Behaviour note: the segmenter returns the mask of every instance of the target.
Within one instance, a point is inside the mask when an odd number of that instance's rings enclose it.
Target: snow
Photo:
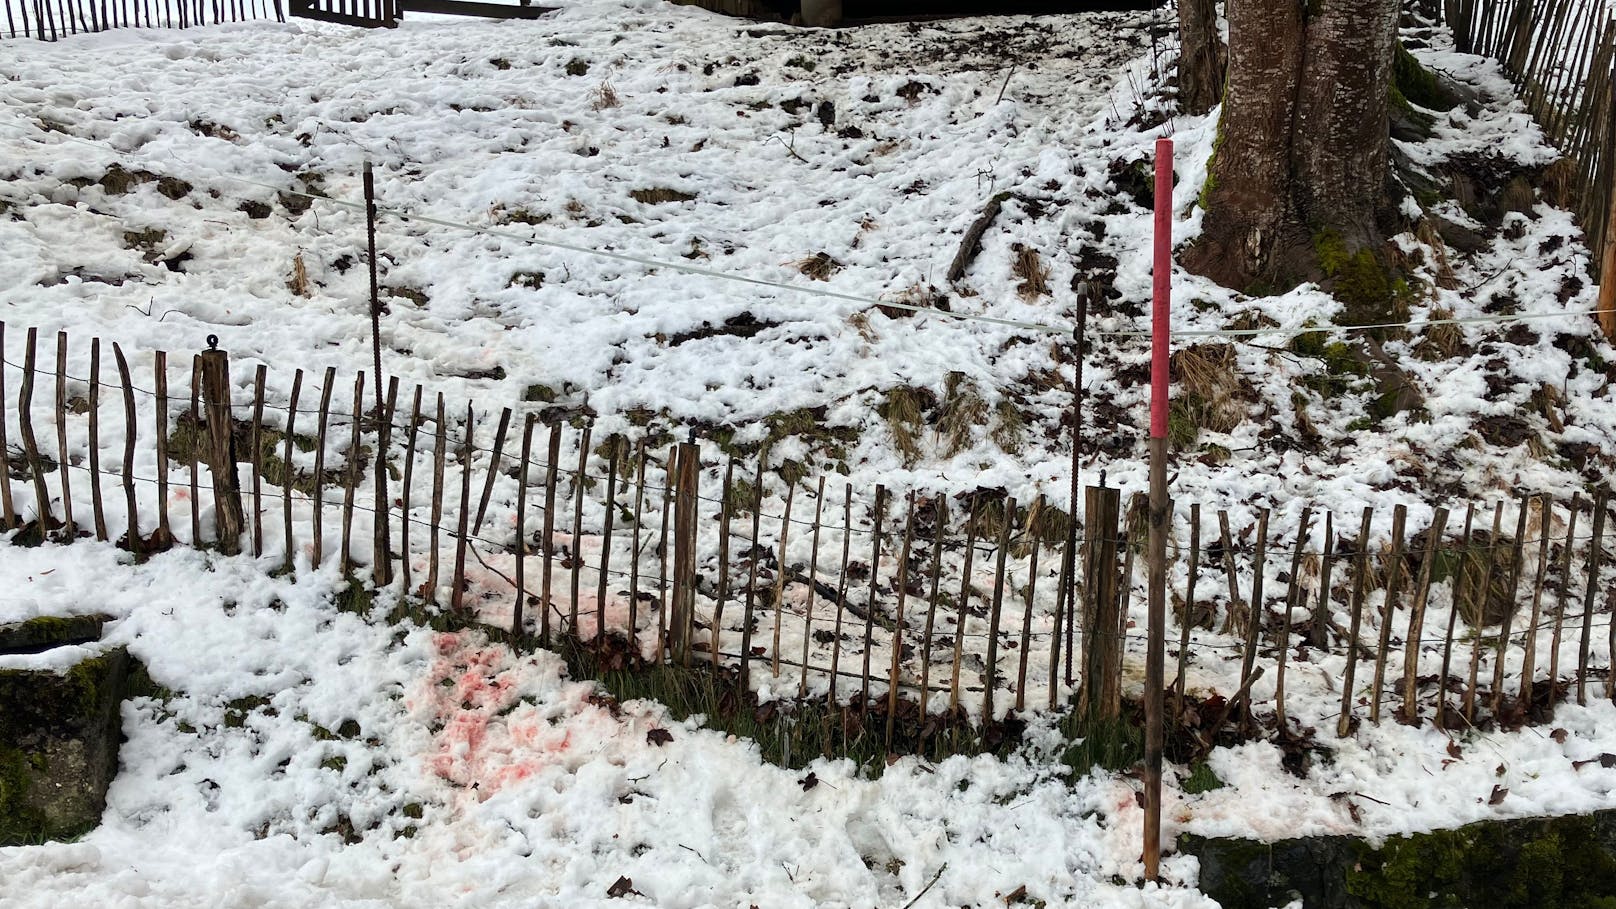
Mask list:
[[[239,402],[258,364],[268,364],[271,425],[282,428],[294,367],[306,371],[300,407],[311,408],[325,367],[337,369],[336,401],[369,358],[363,217],[326,202],[295,211],[279,193],[314,188],[351,201],[371,160],[383,205],[459,223],[767,281],[748,285],[417,221],[381,221],[382,286],[426,293],[424,305],[396,295],[382,327],[386,373],[480,407],[479,424],[538,384],[597,416],[594,436],[703,427],[759,442],[769,416],[816,406],[854,435],[844,459],[787,438],[774,451],[828,473],[845,466],[862,526],[876,481],[900,497],[1001,487],[1021,500],[1066,498],[1070,448],[1057,420],[1073,401],[1065,337],[1081,283],[1115,259],[1115,294],[1092,316],[1084,379],[1091,411],[1082,479],[1142,490],[1144,388],[1129,378],[1147,354],[1140,330],[1149,293],[1149,214],[1119,187],[1117,163],[1144,162],[1158,134],[1178,140],[1175,241],[1193,242],[1216,121],[1172,116],[1154,97],[1168,58],[1151,53],[1147,15],[994,18],[820,32],[761,26],[652,2],[587,0],[536,23],[423,22],[373,33],[302,23],[107,33],[46,45],[9,44],[0,65],[0,236],[16,279],[3,289],[8,383],[16,381],[22,329],[70,330],[69,372],[85,376],[91,334],[130,351],[136,386],[152,388],[151,350],[199,348],[210,333],[231,353]],[[669,906],[902,906],[936,880],[914,906],[996,905],[1019,886],[1053,905],[1200,907],[1193,858],[1169,856],[1163,886],[1138,887],[1140,814],[1130,776],[1060,777],[1044,719],[1014,759],[900,760],[874,780],[824,760],[796,773],[763,765],[755,746],[675,721],[651,703],[603,704],[550,653],[514,654],[469,632],[450,636],[339,611],[331,513],[322,569],[302,537],[311,511],[299,503],[297,573],[273,578],[283,540],[270,519],[261,560],[174,550],[139,566],[106,544],[8,548],[0,562],[0,621],[73,611],[113,614],[108,643],[128,645],[173,695],[126,704],[124,758],[103,826],[81,843],[0,850],[1,905],[603,905],[620,876],[650,904]],[[1464,354],[1428,363],[1412,353],[1421,334],[1385,347],[1425,392],[1431,418],[1357,427],[1367,392],[1295,398],[1319,364],[1283,350],[1298,328],[1329,323],[1341,306],[1313,285],[1254,299],[1179,272],[1175,331],[1223,331],[1260,314],[1279,327],[1235,350],[1260,414],[1180,455],[1173,475],[1183,538],[1189,503],[1203,504],[1203,541],[1220,506],[1243,541],[1265,506],[1275,540],[1294,539],[1304,504],[1334,511],[1342,535],[1365,504],[1382,512],[1407,503],[1413,533],[1454,488],[1479,502],[1588,487],[1616,449],[1610,381],[1568,346],[1616,359],[1585,316],[1463,327]],[[1344,658],[1319,653],[1290,665],[1288,711],[1329,749],[1300,779],[1267,742],[1215,750],[1210,765],[1227,786],[1194,796],[1170,787],[1166,831],[1270,838],[1311,833],[1391,834],[1488,818],[1616,807],[1616,771],[1580,762],[1616,751],[1611,705],[1561,706],[1550,729],[1448,735],[1389,722],[1333,740]],[[1567,214],[1541,203],[1471,257],[1454,257],[1451,288],[1429,281],[1412,317],[1584,312],[1594,304],[1580,232]],[[1495,65],[1438,45],[1421,58],[1475,86],[1482,103],[1436,116],[1436,140],[1397,147],[1418,168],[1485,151],[1534,165],[1552,158]],[[929,432],[909,465],[873,409],[898,385],[941,391],[954,371],[1033,419],[1020,449],[1005,452],[981,426],[953,456]],[[1059,333],[929,315],[893,317],[855,302],[939,288],[961,232],[996,191],[1015,192],[949,304],[955,312],[1054,326]],[[1523,415],[1545,445],[1590,444],[1589,469],[1477,439],[1476,418]],[[1189,690],[1231,692],[1238,680],[1227,635],[1193,632]],[[471,598],[490,622],[507,618],[511,554],[472,568]],[[1016,243],[1039,250],[1051,295],[1023,301],[1009,262]],[[94,184],[114,164],[191,184],[174,200],[149,181],[119,195]],[[103,393],[102,462],[122,456],[121,402]],[[1058,559],[1044,559],[1032,629],[1046,641]],[[514,533],[513,484],[500,479],[488,522],[491,535]],[[1542,385],[1561,390],[1563,430],[1525,409]],[[597,565],[601,508],[591,502],[577,549]],[[176,534],[190,541],[182,469],[169,477]],[[672,342],[745,313],[768,327]],[[1308,412],[1324,443],[1304,452],[1286,426]],[[822,283],[793,264],[822,251],[842,265]],[[799,600],[788,600],[782,650],[800,652]],[[766,697],[797,688],[791,668],[756,678]],[[1446,627],[1452,594],[1437,586],[1426,631]],[[1029,662],[1029,689],[1038,696],[1051,676],[1041,646]],[[299,256],[315,286],[306,298],[288,288]],[[637,201],[648,188],[693,194],[689,201]],[[1378,635],[1378,592],[1367,601],[1365,638]],[[771,477],[766,512],[780,515],[784,489]],[[137,487],[148,532],[158,492]],[[807,562],[806,535],[794,534],[787,561]],[[122,496],[108,496],[108,524],[123,527]],[[69,449],[88,452],[82,421],[72,421]],[[626,622],[623,598],[611,589],[608,621]],[[1399,245],[1429,262],[1435,252],[1409,235]],[[143,445],[135,473],[152,478],[156,459]],[[164,230],[143,252],[125,232]],[[1265,710],[1275,691],[1271,675],[1253,690]],[[1204,572],[1199,597],[1228,606]],[[993,568],[980,559],[973,581],[990,590]],[[579,607],[589,622],[597,604],[591,582]],[[339,424],[326,463],[346,451]],[[55,428],[38,400],[41,439]],[[1597,634],[1592,664],[1611,659]]]

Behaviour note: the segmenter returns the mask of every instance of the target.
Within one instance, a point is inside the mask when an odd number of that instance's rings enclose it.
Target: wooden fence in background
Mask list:
[[[1576,164],[1576,210],[1595,255],[1596,277],[1616,273],[1616,79],[1616,10],[1604,0],[1444,0],[1444,13],[1460,51],[1498,58],[1526,105],[1549,139]],[[1609,336],[1615,337],[1616,281],[1604,281],[1600,300],[1601,322]]]
[[[856,490],[838,478],[800,476],[767,458],[666,436],[598,438],[587,421],[546,423],[516,407],[494,414],[389,380],[381,390],[355,375],[233,375],[226,351],[202,349],[176,370],[163,351],[133,355],[97,339],[76,347],[58,333],[52,359],[33,329],[8,337],[1,322],[0,518],[18,541],[109,540],[143,558],[177,544],[260,558],[266,570],[334,570],[543,643],[615,649],[625,667],[718,664],[743,698],[801,698],[885,718],[890,746],[893,717],[945,717],[982,728],[1074,702],[1080,715],[1115,720],[1138,698],[1143,633],[1143,499],[1100,485],[1065,512],[1041,497],[1024,505],[994,489],[948,497]],[[1228,512],[1179,507],[1173,529],[1176,673],[1168,684],[1169,717],[1208,743],[1221,736],[1329,720],[1340,734],[1390,715],[1453,726],[1534,721],[1560,698],[1616,697],[1608,667],[1616,636],[1604,546],[1609,502],[1602,491],[1591,502],[1581,494],[1418,511],[1431,519],[1415,533],[1402,505],[1390,517],[1289,511],[1236,524]],[[1318,668],[1330,675],[1340,711],[1320,708]],[[1307,695],[1295,694],[1296,661],[1309,662]],[[1288,539],[1270,530],[1271,517],[1284,517]]]
[[[4,20],[0,35],[7,38],[32,38],[51,41],[70,35],[104,31],[116,28],[147,27],[179,28],[263,19],[285,22],[285,13],[281,0],[0,0],[4,7]]]

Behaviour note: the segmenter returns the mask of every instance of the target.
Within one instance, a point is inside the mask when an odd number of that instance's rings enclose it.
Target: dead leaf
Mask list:
[[[1488,804],[1494,806],[1500,804],[1509,793],[1509,789],[1500,785],[1495,785],[1489,798]]]
[[[1449,756],[1456,760],[1462,760],[1462,752],[1456,740],[1449,739],[1446,750]]]
[[[1025,885],[1021,885],[1004,897],[1006,905],[1022,902],[1026,899],[1027,893],[1027,889]]]
[[[1554,728],[1549,736],[1557,743],[1564,744],[1568,736],[1568,731],[1563,728]]]
[[[819,784],[817,776],[814,772],[811,772],[797,782],[805,792],[812,789]]]
[[[646,738],[648,744],[654,745],[659,747],[672,742],[674,737],[664,728],[655,728],[648,731]]]
[[[627,895],[643,896],[644,895],[633,889],[633,882],[628,876],[621,876],[607,889],[607,896],[610,898],[621,898]]]

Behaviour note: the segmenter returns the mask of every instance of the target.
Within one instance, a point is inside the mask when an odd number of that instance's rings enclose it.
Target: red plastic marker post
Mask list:
[[[1162,803],[1162,774],[1164,731],[1164,655],[1167,571],[1166,544],[1171,512],[1167,494],[1166,471],[1169,394],[1169,353],[1172,225],[1173,141],[1159,138],[1156,144],[1156,159],[1153,284],[1151,430],[1149,444],[1149,536],[1147,545],[1149,582],[1145,692],[1145,750],[1143,852],[1146,879],[1155,880],[1159,877]]]

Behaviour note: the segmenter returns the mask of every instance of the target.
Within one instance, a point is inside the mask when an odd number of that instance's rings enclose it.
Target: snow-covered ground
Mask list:
[[[1070,448],[1059,421],[1072,399],[1068,330],[1083,280],[1115,288],[1090,319],[1085,477],[1102,468],[1126,490],[1142,488],[1144,322],[1149,216],[1128,187],[1157,134],[1174,133],[1180,146],[1177,237],[1194,237],[1211,124],[1156,114],[1149,15],[989,19],[808,33],[650,3],[589,1],[535,23],[408,23],[396,31],[363,32],[301,23],[101,34],[48,46],[6,43],[0,56],[0,239],[11,275],[0,296],[12,362],[20,327],[71,331],[70,373],[84,375],[90,334],[135,351],[192,349],[217,333],[242,385],[266,362],[272,403],[285,403],[293,369],[352,371],[369,365],[364,220],[354,210],[281,194],[310,188],[355,201],[363,162],[374,161],[381,204],[501,234],[384,218],[382,285],[397,290],[382,329],[386,372],[495,410],[532,388],[597,416],[596,434],[729,428],[738,442],[764,439],[770,416],[813,407],[851,437],[839,454],[787,437],[773,451],[903,496],[1001,487],[1021,499],[1066,497]],[[763,766],[753,746],[668,720],[651,704],[601,704],[548,653],[517,658],[474,637],[368,624],[330,604],[335,568],[271,580],[264,562],[173,551],[135,568],[108,545],[0,552],[0,621],[65,610],[101,612],[174,697],[128,705],[124,762],[103,827],[80,844],[0,850],[0,905],[602,905],[620,876],[655,906],[904,906],[933,881],[915,906],[998,905],[1019,887],[1052,905],[1199,906],[1192,859],[1167,860],[1168,889],[1137,889],[1139,814],[1129,776],[1058,777],[1040,731],[1016,760],[899,761],[876,781],[823,761],[798,774]],[[1178,274],[1180,332],[1274,323],[1234,353],[1254,396],[1229,432],[1204,432],[1174,467],[1180,506],[1227,507],[1238,534],[1270,505],[1276,539],[1292,538],[1304,504],[1345,514],[1404,502],[1416,531],[1444,496],[1567,495],[1607,469],[1616,441],[1605,346],[1586,316],[1462,326],[1460,352],[1429,362],[1412,354],[1425,332],[1385,347],[1424,392],[1430,418],[1362,423],[1371,388],[1324,399],[1301,384],[1323,366],[1285,349],[1296,327],[1328,323],[1341,307],[1314,287],[1253,299]],[[1391,833],[1488,817],[1616,806],[1616,770],[1578,762],[1616,751],[1616,709],[1562,707],[1551,729],[1458,737],[1394,724],[1360,730],[1300,779],[1280,769],[1281,750],[1261,742],[1213,753],[1223,790],[1168,799],[1168,833]],[[1435,251],[1410,234],[1399,241],[1432,280],[1413,303],[1413,317],[1572,313],[1594,307],[1580,234],[1564,212],[1539,204],[1435,281]],[[1435,141],[1398,145],[1417,167],[1495,151],[1530,165],[1552,158],[1492,65],[1438,49],[1421,56],[1479,87],[1485,103],[1437,116]],[[956,452],[929,427],[907,457],[876,410],[896,387],[944,393],[966,381],[1022,432],[972,424]],[[1329,733],[1344,662],[1326,656],[1292,666],[1290,714]],[[996,193],[1013,192],[962,282],[943,279],[964,228]],[[1197,631],[1191,689],[1231,691],[1226,637]],[[936,301],[959,313],[1050,326],[1052,330],[877,310],[866,301]],[[1538,445],[1494,443],[1476,428],[1488,416],[1522,419]],[[1037,250],[1048,290],[1022,296],[1016,246]],[[1452,596],[1437,589],[1426,628],[1444,627]],[[798,266],[822,252],[837,264],[818,282]],[[114,164],[138,176],[124,192],[106,176]],[[151,361],[138,357],[135,384],[151,388]]]

